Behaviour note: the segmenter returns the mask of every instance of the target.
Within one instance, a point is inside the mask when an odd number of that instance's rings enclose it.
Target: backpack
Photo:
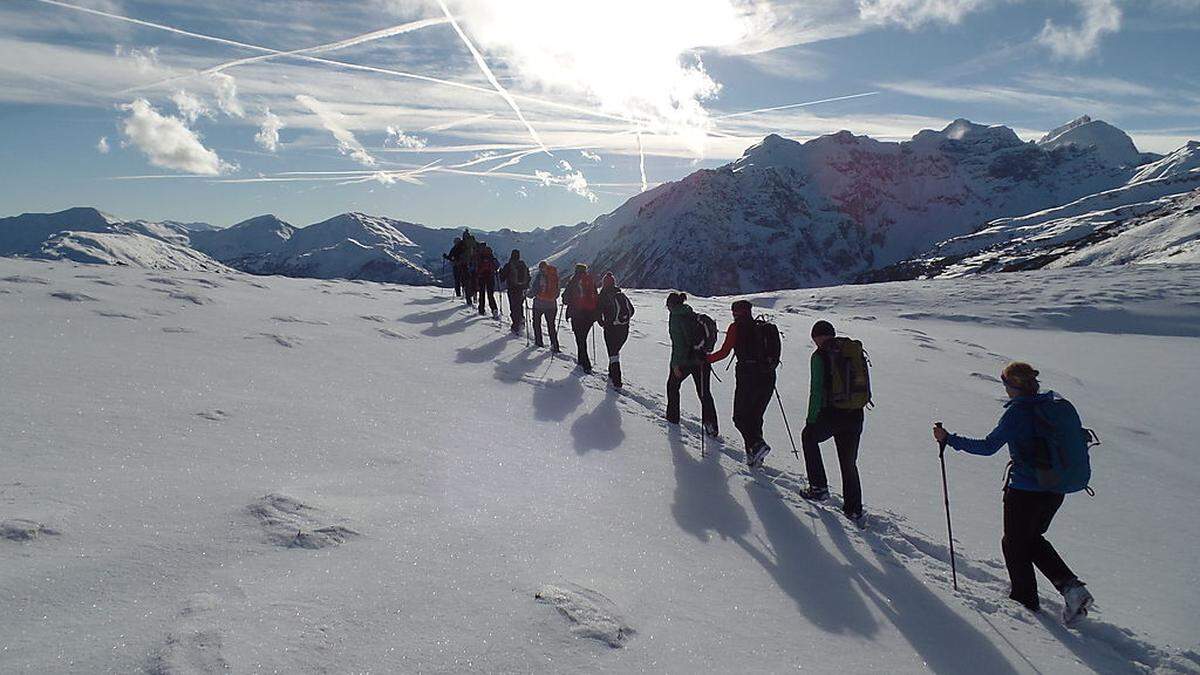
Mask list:
[[[621,290],[616,290],[612,296],[612,300],[615,305],[614,317],[612,321],[612,325],[628,325],[636,309]]]
[[[738,338],[736,349],[739,363],[750,363],[766,366],[774,369],[779,365],[781,358],[781,335],[777,326],[762,317],[738,324],[737,333]]]
[[[1089,484],[1091,473],[1089,449],[1100,442],[1095,432],[1084,427],[1075,407],[1068,401],[1054,393],[1048,400],[1035,402],[1032,406],[1034,422],[1034,441],[1032,445],[1032,461],[1039,487],[1045,490],[1065,494],[1090,489]]]
[[[542,288],[537,295],[537,298],[544,301],[552,302],[558,297],[559,283],[558,272],[556,267],[551,265],[547,265],[542,275]]]
[[[711,353],[715,347],[718,334],[716,322],[708,315],[692,311],[687,326],[687,332],[689,344],[693,350],[706,354]]]
[[[529,271],[527,266],[518,262],[509,262],[508,278],[505,280],[509,287],[514,288],[523,288],[528,286],[530,279]]]
[[[869,356],[860,341],[842,337],[837,337],[826,342],[824,349],[828,357],[828,371],[827,382],[830,404],[835,408],[846,410],[862,410],[872,403],[872,399],[869,370],[870,363]]]

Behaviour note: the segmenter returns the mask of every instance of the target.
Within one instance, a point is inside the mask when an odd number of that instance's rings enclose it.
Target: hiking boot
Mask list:
[[[703,423],[703,432],[710,437],[714,437],[714,438],[718,436],[718,428],[716,422],[708,421]]]
[[[809,486],[799,491],[800,496],[809,501],[824,502],[829,498],[829,492],[827,487],[817,487]]]
[[[765,458],[771,451],[771,447],[764,442],[761,441],[747,452],[747,465],[752,468],[761,467]]]
[[[1009,598],[1019,603],[1031,612],[1036,613],[1040,613],[1040,604],[1039,599],[1036,594],[1031,598],[1026,598],[1020,597],[1010,592]]]
[[[1087,616],[1090,608],[1094,603],[1094,598],[1086,588],[1084,583],[1076,579],[1069,582],[1065,585],[1062,592],[1064,603],[1062,618],[1065,625],[1072,626]]]
[[[855,513],[845,512],[845,516],[859,529],[865,529],[866,525],[865,513],[862,510]]]

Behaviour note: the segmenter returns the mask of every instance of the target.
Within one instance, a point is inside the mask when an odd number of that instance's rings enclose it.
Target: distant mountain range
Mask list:
[[[627,287],[678,288],[704,295],[1075,265],[1197,261],[1200,232],[1200,143],[1191,142],[1166,156],[1140,152],[1124,131],[1085,116],[1054,130],[1036,142],[1022,142],[1011,129],[957,120],[940,131],[924,130],[905,142],[882,142],[845,131],[800,143],[771,134],[727,166],[699,171],[636,196],[593,222],[524,232],[508,230],[476,232],[503,258],[516,247],[531,264],[545,257],[566,266],[581,261],[615,273]],[[360,279],[411,284],[437,284],[443,275],[442,255],[461,231],[351,212],[300,228],[268,214],[222,229],[203,223],[122,221],[90,208],[76,208],[53,214],[28,214],[0,219],[0,254],[155,268],[229,270],[303,277]]]

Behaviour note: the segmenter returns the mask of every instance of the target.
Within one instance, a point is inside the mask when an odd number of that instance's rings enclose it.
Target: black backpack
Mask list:
[[[779,365],[781,358],[781,335],[777,326],[763,317],[759,317],[750,321],[738,325],[738,334],[737,355],[740,363],[752,363],[774,369]]]
[[[530,281],[530,274],[527,266],[518,262],[509,262],[508,278],[506,280],[507,285],[512,288],[524,288],[528,286]]]
[[[693,312],[688,327],[689,344],[694,350],[706,354],[711,353],[715,347],[718,335],[716,323],[709,315]]]
[[[612,322],[613,325],[628,325],[635,311],[635,308],[622,291],[618,290],[613,294],[612,301],[615,305],[614,318]]]

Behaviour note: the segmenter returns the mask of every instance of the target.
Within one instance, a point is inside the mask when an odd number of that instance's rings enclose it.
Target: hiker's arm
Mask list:
[[[669,322],[669,331],[672,348],[670,364],[672,368],[680,367],[684,365],[689,361],[690,353],[682,321],[672,316]]]
[[[806,421],[811,424],[816,422],[825,403],[825,389],[824,385],[825,371],[824,359],[815,351],[810,360],[810,391],[808,412]]]
[[[732,323],[727,330],[724,341],[719,350],[711,354],[707,355],[707,359],[710,364],[718,362],[728,357],[733,348],[736,343],[736,323]]]
[[[1012,436],[1011,431],[1012,424],[1007,412],[1001,419],[996,428],[983,439],[975,439],[961,436],[957,434],[948,434],[947,444],[956,450],[978,455],[989,456],[998,452],[1000,448],[1009,442]]]

